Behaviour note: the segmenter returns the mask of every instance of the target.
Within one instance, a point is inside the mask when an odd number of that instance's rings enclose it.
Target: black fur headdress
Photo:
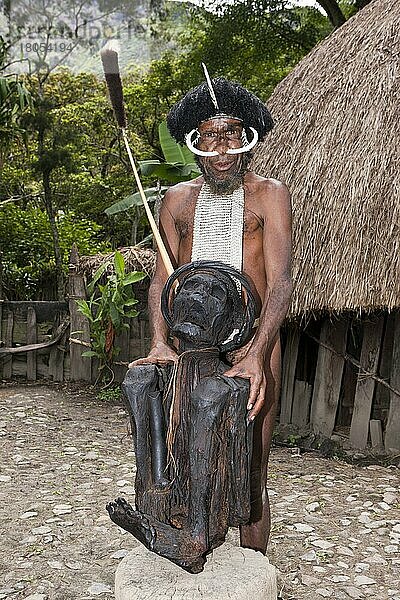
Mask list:
[[[181,100],[172,107],[167,117],[167,125],[172,136],[180,143],[185,143],[185,137],[191,130],[196,129],[201,122],[212,118],[221,113],[241,119],[246,130],[252,127],[258,131],[260,141],[273,127],[274,123],[268,110],[259,98],[237,83],[229,81],[224,78],[220,77],[212,79],[213,87],[218,104],[218,111],[213,103],[207,83],[203,83],[189,91]]]

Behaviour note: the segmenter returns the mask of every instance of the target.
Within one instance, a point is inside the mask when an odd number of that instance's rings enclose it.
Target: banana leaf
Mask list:
[[[148,160],[139,162],[141,173],[145,176],[157,178],[172,183],[176,183],[192,179],[199,174],[198,166],[194,163],[189,163],[185,164],[181,163],[175,163],[161,162],[157,160]]]
[[[172,164],[176,163],[183,164],[194,164],[195,162],[193,154],[188,148],[177,143],[170,134],[167,127],[166,121],[162,121],[159,126],[159,137],[160,143],[166,162]]]
[[[139,206],[143,204],[141,196],[139,192],[137,192],[128,196],[108,207],[104,212],[109,216],[125,211],[135,206]],[[147,200],[151,203],[157,199],[159,190],[156,186],[145,190],[144,190]],[[163,194],[169,188],[166,186],[162,186],[160,189],[160,193]]]

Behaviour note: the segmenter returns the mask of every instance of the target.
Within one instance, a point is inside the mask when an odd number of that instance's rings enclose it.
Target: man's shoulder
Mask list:
[[[197,197],[201,188],[203,181],[204,180],[200,177],[190,181],[181,182],[170,187],[165,194],[162,204],[167,208],[172,215],[176,216],[182,213],[184,209],[187,210]]]
[[[267,193],[287,193],[288,191],[287,186],[283,182],[271,177],[264,177],[257,174],[251,171],[246,173],[244,182],[249,188],[252,192]]]
[[[165,198],[168,199],[173,200],[173,199],[186,197],[198,193],[203,183],[203,177],[198,177],[192,180],[178,183],[170,187],[165,194]]]

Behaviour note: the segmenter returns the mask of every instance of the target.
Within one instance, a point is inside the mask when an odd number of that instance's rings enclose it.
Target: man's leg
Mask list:
[[[240,527],[240,536],[241,546],[260,551],[265,555],[270,531],[270,509],[266,484],[268,460],[280,391],[281,365],[281,352],[279,333],[276,340],[272,347],[270,352],[266,359],[265,370],[267,382],[266,400],[262,409],[255,419],[253,437],[253,451],[251,471],[251,514],[250,523]]]

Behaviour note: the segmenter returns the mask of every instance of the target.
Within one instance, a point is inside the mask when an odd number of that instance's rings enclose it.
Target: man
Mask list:
[[[267,464],[279,393],[280,379],[280,350],[279,329],[286,315],[292,290],[291,270],[291,215],[290,196],[285,185],[276,180],[259,176],[248,169],[251,148],[273,127],[271,116],[260,100],[241,86],[219,77],[194,89],[172,108],[167,119],[169,130],[178,142],[187,144],[194,153],[202,173],[197,179],[176,185],[167,191],[160,212],[160,230],[174,267],[196,260],[219,260],[239,269],[247,276],[258,303],[259,324],[251,341],[229,358],[234,366],[224,375],[244,378],[250,381],[248,408],[249,420],[255,420],[251,482],[251,521],[240,530],[241,545],[265,553],[270,529],[270,515],[266,481]],[[175,362],[178,354],[168,342],[168,331],[160,310],[160,296],[168,275],[158,254],[156,269],[149,291],[149,304],[152,344],[148,357],[133,362],[130,366],[149,363],[162,364]]]

